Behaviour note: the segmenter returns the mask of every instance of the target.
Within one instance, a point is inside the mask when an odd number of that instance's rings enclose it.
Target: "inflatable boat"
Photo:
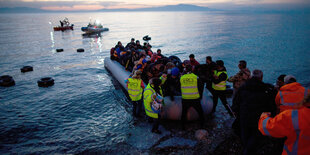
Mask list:
[[[165,104],[162,109],[161,113],[161,117],[164,119],[175,120],[181,120],[182,110],[182,100],[181,96],[175,96],[173,101],[170,100],[170,97],[164,97],[164,102]],[[113,75],[125,90],[127,91],[126,83],[123,81],[128,78],[131,72],[125,70],[125,68],[120,64],[116,61],[110,59],[110,57],[106,57],[104,60],[104,65],[107,70]],[[213,102],[209,95],[208,94],[206,89],[204,89],[203,96],[201,102],[201,103],[203,110],[205,116],[211,113],[213,106]],[[200,117],[198,117],[198,113],[192,108],[188,109],[187,118],[189,120],[196,120]]]

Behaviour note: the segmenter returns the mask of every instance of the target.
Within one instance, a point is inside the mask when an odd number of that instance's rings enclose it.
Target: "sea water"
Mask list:
[[[124,46],[133,38],[139,40],[143,45],[142,36],[149,35],[152,39],[150,43],[154,52],[160,48],[163,54],[168,56],[175,55],[185,61],[192,52],[200,63],[205,63],[205,56],[212,56],[213,60],[223,60],[229,76],[234,75],[238,70],[238,60],[247,60],[249,70],[260,69],[264,72],[264,82],[275,83],[277,77],[281,74],[293,74],[302,85],[309,87],[310,83],[310,15],[294,13],[246,13],[224,12],[111,12],[109,13],[72,13],[18,14],[0,14],[0,75],[12,75],[17,85],[8,88],[0,87],[0,154],[7,153],[19,153],[23,154],[38,153],[87,153],[91,152],[112,153],[128,153],[127,150],[137,149],[133,141],[130,137],[129,130],[135,127],[131,113],[131,105],[118,84],[103,66],[105,57],[109,57],[109,50],[120,40]],[[84,35],[80,28],[97,19],[110,30],[99,35]],[[59,25],[59,21],[67,17],[74,26],[74,31],[53,31],[53,27]],[[36,81],[43,77],[53,77],[56,85],[46,88],[38,87]],[[20,68],[27,65],[34,66],[34,72],[20,73]],[[75,51],[82,47],[86,51],[80,54]],[[64,52],[56,53],[57,48],[63,48]]]

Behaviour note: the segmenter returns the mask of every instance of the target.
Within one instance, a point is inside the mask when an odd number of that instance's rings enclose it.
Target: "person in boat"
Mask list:
[[[187,65],[190,65],[190,61],[188,60],[184,60],[181,66],[183,68],[179,69],[182,70],[181,76],[182,75],[183,75],[187,73],[186,68]],[[191,71],[192,73],[192,70]]]
[[[147,45],[146,54],[151,57],[152,57],[153,53],[153,51],[151,49],[152,46],[151,45]]]
[[[133,38],[131,38],[131,40],[125,47],[126,49],[130,49],[134,48],[135,44],[135,39]]]
[[[213,92],[212,90],[213,102],[213,107],[212,112],[213,114],[216,110],[216,109],[218,102],[218,98],[220,98],[225,108],[232,117],[234,116],[234,115],[227,101],[226,96],[225,89],[226,91],[226,84],[227,78],[228,78],[226,69],[222,60],[217,60],[216,63],[217,64],[217,68],[214,72],[214,74],[212,80],[212,84]]]
[[[141,80],[141,76],[142,72],[138,70],[137,69],[134,73],[134,75],[125,80],[126,85],[127,83],[128,93],[130,98],[133,105],[133,114],[135,117],[139,117],[142,104],[142,96],[143,90],[145,87],[143,81]]]
[[[140,70],[143,74],[144,70],[144,69],[147,64],[147,60],[145,59],[146,57],[146,55],[142,55],[138,62],[137,61],[137,65],[136,63],[134,67],[134,72],[136,70]]]
[[[182,102],[182,114],[181,119],[182,125],[182,129],[185,129],[185,123],[187,119],[186,118],[188,109],[191,107],[192,107],[197,111],[199,115],[200,123],[201,127],[203,127],[204,119],[202,105],[201,107],[200,101],[202,97],[203,87],[200,80],[199,79],[193,72],[192,74],[192,66],[189,64],[188,63],[185,67],[185,74],[181,76],[180,81],[181,86]]]
[[[201,64],[197,61],[196,62],[195,55],[194,54],[190,54],[189,57],[189,59],[192,67],[194,68],[192,69],[194,73],[195,70],[195,67]]]
[[[161,49],[157,49],[157,55],[159,59],[166,58],[164,55],[162,55],[161,51],[162,53]]]
[[[161,115],[160,117],[160,109],[154,110],[154,107],[152,110],[152,104],[154,104],[155,98],[152,96],[163,96],[161,85],[162,85],[162,80],[158,78],[154,77],[156,78],[152,78],[147,86],[144,90],[143,97],[143,101],[146,115],[150,118],[149,119],[153,121],[153,124],[151,132],[159,134],[161,134],[161,131],[158,129],[159,127]]]
[[[64,24],[61,20],[59,21],[62,28],[64,26]]]
[[[135,49],[139,51],[139,52],[143,50],[143,47],[141,45],[139,40],[136,40],[136,42],[135,46],[136,44]]]
[[[126,70],[131,71],[133,70],[135,63],[136,62],[138,62],[140,56],[138,52],[133,48],[129,51],[131,51],[129,54],[127,61],[125,66]]]
[[[119,61],[119,56],[118,58],[117,51],[116,52],[115,48],[111,48],[110,53],[110,59],[112,60]]]
[[[153,53],[151,57],[151,63],[153,63],[157,62],[157,61],[159,58],[157,54],[158,53]]]
[[[174,63],[172,62],[168,62],[165,66],[164,73],[168,74],[172,74],[171,73],[172,68],[176,67]]]
[[[125,49],[121,42],[122,41],[118,41],[117,45],[114,47],[117,53],[118,57],[120,57],[120,53],[123,51],[125,51]]]
[[[171,72],[167,74],[167,79],[163,86],[164,94],[164,96],[169,96],[172,101],[174,101],[174,96],[181,96],[181,91],[180,76],[179,69],[177,67],[173,67],[171,70]]]

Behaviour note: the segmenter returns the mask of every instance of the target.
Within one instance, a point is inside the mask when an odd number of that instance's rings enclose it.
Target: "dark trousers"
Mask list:
[[[262,146],[261,142],[262,144],[263,137],[260,133],[258,129],[258,127],[252,127],[248,126],[248,123],[247,123],[242,120],[241,121],[241,139],[243,147],[243,155],[250,155],[257,154],[258,151]]]
[[[218,99],[219,97],[221,101],[225,108],[232,117],[233,115],[232,111],[227,101],[226,97],[225,90],[224,91],[216,90],[213,89],[212,93],[213,97],[213,107],[212,112],[213,114],[216,110],[216,108],[218,103]]]
[[[160,122],[161,117],[159,113],[158,115],[158,119],[154,118],[153,119],[153,124],[152,131],[157,130],[158,130],[158,129]]]
[[[132,101],[133,107],[133,114],[136,118],[137,117],[140,115],[142,103],[142,100],[138,100],[140,101]]]
[[[192,107],[197,111],[199,115],[200,123],[201,127],[203,126],[204,120],[203,111],[202,107],[200,103],[200,99],[182,99],[182,117],[181,115],[182,128],[184,128],[184,125],[187,119],[186,118],[188,109],[191,107]]]

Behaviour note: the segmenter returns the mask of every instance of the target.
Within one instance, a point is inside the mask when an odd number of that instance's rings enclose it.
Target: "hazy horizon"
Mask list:
[[[199,6],[204,7],[208,7],[216,9],[224,9],[228,10],[243,9],[259,8],[268,9],[278,9],[282,10],[289,9],[295,9],[306,8],[310,7],[310,1],[306,0],[250,0],[194,0],[159,0],[155,1],[147,0],[143,1],[135,0],[90,0],[87,1],[83,0],[9,0],[11,1],[4,0],[0,0],[0,5],[2,8],[6,7],[10,8],[19,7],[27,7],[40,9],[45,10],[58,10],[67,11],[88,10],[111,9],[133,9],[142,8],[159,7],[163,6],[172,5],[186,4]]]

